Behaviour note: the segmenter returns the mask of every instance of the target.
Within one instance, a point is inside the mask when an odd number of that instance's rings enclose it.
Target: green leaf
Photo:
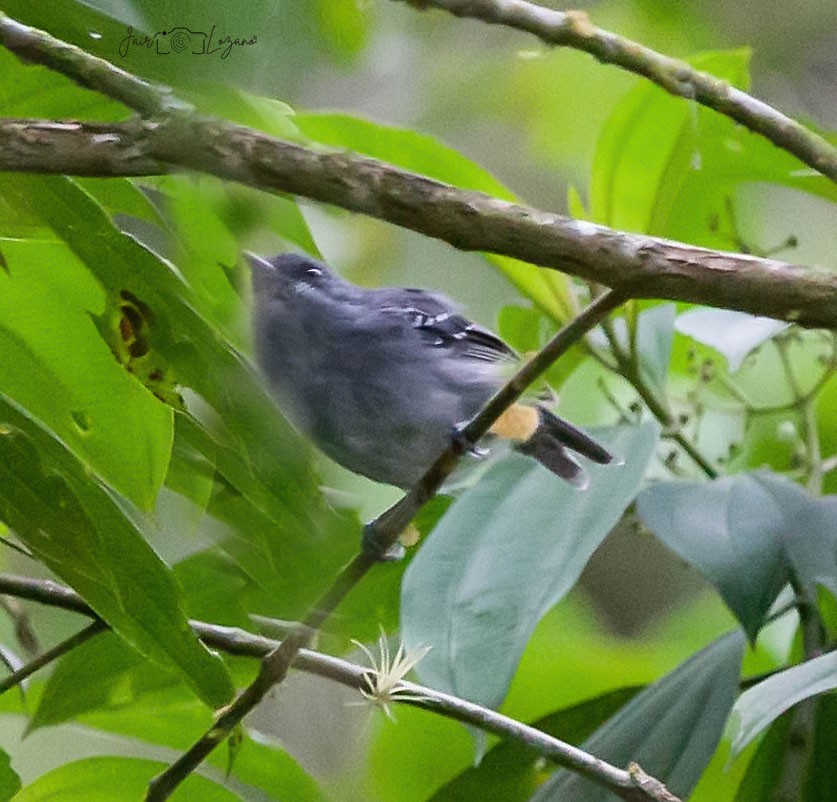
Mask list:
[[[621,229],[674,237],[687,241],[729,248],[736,233],[720,231],[716,220],[735,189],[740,183],[757,181],[774,183],[833,199],[837,198],[837,187],[825,177],[809,171],[796,158],[715,111],[672,96],[648,82],[639,84],[620,101],[603,127],[597,145],[590,190],[590,208],[593,221]],[[690,60],[693,66],[743,89],[749,85],[749,49],[702,54]]]
[[[0,274],[0,384],[5,392],[50,427],[70,448],[118,490],[144,509],[150,509],[167,472],[173,433],[172,412],[120,366],[98,332],[91,316],[103,313],[106,294],[69,249],[59,243],[35,241],[9,241],[6,247],[11,266],[10,275]]]
[[[15,802],[96,802],[136,802],[144,798],[149,782],[166,768],[166,764],[148,760],[118,757],[95,757],[76,761],[57,767],[39,778],[19,792],[15,798]],[[204,802],[236,802],[240,797],[218,784],[198,775],[192,774],[187,777],[170,798],[176,802],[187,802],[197,800]]]
[[[792,720],[790,716],[780,718],[773,723],[749,764],[735,796],[735,802],[771,802],[781,774],[788,745]]]
[[[784,712],[803,700],[818,694],[824,694],[837,688],[837,652],[832,652],[812,659],[772,675],[743,693],[734,706],[731,727],[733,734],[732,753],[737,754]]]
[[[804,787],[804,802],[820,802],[832,795],[837,783],[837,763],[834,759],[834,735],[837,730],[837,695],[828,694],[819,698],[816,703],[813,737],[813,745],[808,763]]]
[[[710,482],[670,482],[654,484],[641,493],[637,500],[637,510],[642,520],[660,540],[684,559],[699,568],[718,589],[727,604],[738,618],[750,638],[754,638],[776,596],[789,577],[783,551],[782,531],[788,524],[785,513],[768,488],[754,475],[743,474]]]
[[[126,683],[125,676],[130,670],[142,667],[143,673],[160,685],[172,684],[172,675],[144,662],[141,655],[113,632],[104,632],[73,650],[63,657],[47,680],[36,709],[28,726],[28,731],[32,732],[40,728],[59,724],[104,707],[115,697],[121,697],[123,702],[130,693],[134,692],[133,681]]]
[[[63,658],[47,682],[29,730],[73,720],[77,725],[183,751],[212,725],[212,712],[187,693],[175,675],[164,672],[142,660],[111,633],[105,633],[100,637],[89,641]],[[246,730],[231,775],[241,782],[261,789],[275,799],[290,799],[308,802],[321,799],[322,795],[314,782],[279,744],[262,735],[254,736]],[[249,682],[257,665],[256,660],[241,660],[231,663],[240,682]],[[207,762],[226,771],[228,754],[224,748],[213,751]]]
[[[748,355],[778,333],[787,328],[789,324],[768,318],[759,317],[735,311],[705,308],[690,309],[677,317],[675,325],[677,331],[717,350],[726,358],[731,373],[737,372]]]
[[[9,756],[5,751],[0,750],[0,802],[9,802],[12,798],[21,788],[21,782],[19,776],[11,767]]]
[[[497,705],[502,700],[527,641],[541,616],[570,590],[590,556],[615,524],[637,492],[657,441],[658,429],[651,423],[638,427],[616,428],[595,436],[626,463],[608,467],[590,466],[591,486],[582,492],[563,482],[534,461],[515,454],[491,468],[482,480],[455,502],[414,559],[406,573],[402,587],[402,635],[407,648],[433,647],[416,669],[426,684],[484,704]]]
[[[67,243],[121,310],[129,301],[140,321],[143,344],[167,381],[195,390],[195,412],[204,414],[212,428],[199,428],[194,445],[218,470],[225,480],[209,503],[211,514],[223,512],[222,520],[235,526],[231,537],[222,541],[238,558],[247,559],[269,585],[270,580],[281,581],[294,594],[283,614],[287,617],[299,615],[303,597],[308,603],[347,556],[347,517],[326,503],[311,465],[309,446],[282,416],[253,367],[196,310],[196,296],[167,262],[115,227],[99,205],[70,180],[52,176],[0,175],[0,190],[7,200],[42,217]],[[111,338],[123,332],[108,318],[99,320],[100,331]],[[274,604],[282,604],[284,597],[274,595]],[[176,396],[169,403],[180,405]]]
[[[637,318],[636,348],[642,370],[651,384],[661,391],[665,388],[671,356],[676,308],[675,304],[661,304],[642,311]]]
[[[741,474],[709,482],[671,482],[655,484],[643,491],[637,499],[637,510],[644,523],[670,548],[701,571],[715,585],[750,637],[754,638],[776,596],[793,571],[812,599],[816,597],[816,585],[837,588],[837,526],[837,498],[811,499],[801,488],[768,472]]]
[[[543,781],[542,757],[522,743],[510,740],[491,748],[478,766],[471,767],[444,786],[431,797],[432,802],[456,802],[467,799],[489,799],[493,802],[513,802],[529,798]],[[570,744],[580,743],[638,693],[641,687],[619,689],[548,715],[530,725]]]
[[[127,504],[74,457],[57,438],[0,393],[0,517],[55,574],[68,582],[119,635],[144,655],[167,668],[178,670],[195,692],[210,706],[216,707],[228,701],[233,691],[223,664],[196,640],[183,613],[178,588],[166,566],[145,541],[142,520]]]
[[[304,135],[317,142],[334,147],[350,149],[464,189],[479,191],[503,200],[516,201],[515,196],[487,171],[455,150],[440,143],[431,137],[407,130],[388,127],[345,115],[307,113],[294,116],[294,121]],[[553,270],[545,270],[509,257],[488,254],[484,257],[502,272],[516,288],[556,321],[564,321],[573,316],[574,304],[571,287],[566,277]]]
[[[740,630],[720,638],[653,685],[642,691],[584,743],[583,749],[617,766],[625,766],[636,761],[647,773],[665,782],[672,792],[685,799],[695,785],[718,744],[737,691],[745,640]],[[531,798],[533,802],[598,802],[613,799],[610,791],[566,770],[560,770]]]
[[[116,121],[126,119],[131,112],[116,101],[112,100],[97,92],[83,88],[57,72],[36,64],[25,63],[5,48],[0,53],[0,72],[4,77],[0,92],[0,114],[5,117],[61,119],[83,119],[87,121]],[[25,21],[14,11],[15,0],[4,3],[3,11],[18,20]],[[44,8],[48,14],[53,10]]]
[[[107,211],[112,216],[116,214],[128,215],[139,220],[161,227],[165,227],[165,221],[157,208],[146,193],[142,191],[136,183],[126,178],[75,178],[76,183],[96,199]]]
[[[784,534],[785,551],[792,569],[809,601],[815,603],[821,586],[837,596],[837,496],[829,496],[817,499],[811,498],[798,486],[782,482],[775,484],[774,491],[789,511],[794,510],[795,516],[789,515],[788,527]]]

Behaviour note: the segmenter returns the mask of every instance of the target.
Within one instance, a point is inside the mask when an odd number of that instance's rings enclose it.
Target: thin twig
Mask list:
[[[75,46],[52,37],[43,32],[21,23],[0,12],[0,41],[6,48],[26,61],[41,64],[70,78],[85,88],[97,91],[120,102],[146,116],[153,116],[169,109],[172,105],[182,107],[186,105],[175,100],[168,90],[145,81],[103,59],[97,57]]]
[[[764,102],[712,75],[696,70],[686,62],[666,56],[640,44],[594,26],[586,14],[579,11],[563,12],[520,0],[405,0],[416,8],[433,6],[458,16],[478,19],[486,23],[503,25],[533,34],[549,45],[570,47],[590,54],[603,63],[613,64],[646,78],[674,96],[697,102],[727,116],[750,130],[763,136],[831,179],[837,182],[837,150],[822,137]]]
[[[9,675],[0,680],[0,695],[21,683],[36,671],[63,656],[96,635],[108,629],[107,625],[104,621],[96,619],[86,627],[30,661]]]
[[[30,657],[36,656],[41,650],[40,641],[33,627],[27,610],[22,606],[18,600],[11,597],[0,596],[0,605],[13,622],[16,640]]]
[[[583,774],[593,781],[608,787],[623,799],[640,802],[662,802],[671,798],[638,791],[630,773],[609,764],[540,730],[484,707],[415,683],[403,682],[402,686],[413,698],[396,701],[426,709],[439,715],[477,727],[505,739],[518,741],[558,765]],[[45,580],[0,574],[0,592],[96,618],[94,611],[73,590]],[[261,658],[275,652],[281,644],[276,640],[253,634],[239,628],[222,626],[199,621],[190,621],[193,631],[207,646],[234,655]],[[369,668],[307,649],[300,649],[294,657],[293,667],[358,690],[366,688]]]
[[[625,351],[620,344],[612,325],[606,320],[602,327],[617,364],[616,372],[623,376],[635,389],[650,411],[667,431],[666,436],[676,442],[700,468],[709,479],[718,478],[718,472],[709,460],[683,432],[678,422],[669,409],[665,400],[658,398],[654,391],[642,375],[638,355],[632,356]]]
[[[231,704],[220,710],[212,727],[171,765],[151,782],[146,798],[147,802],[159,802],[168,798],[176,788],[230,733],[263,698],[272,687],[284,679],[298,651],[309,643],[312,636],[348,593],[378,561],[376,554],[363,549],[339,574],[322,599],[310,610],[301,627],[291,632],[279,647],[265,657],[255,680],[237,696]],[[496,393],[461,432],[467,442],[476,443],[488,432],[491,426],[542,372],[595,325],[626,300],[626,293],[614,290],[601,295],[570,323],[564,327]],[[412,490],[366,527],[377,554],[382,554],[393,545],[422,506],[432,498],[455,467],[462,454],[462,446],[452,442]]]

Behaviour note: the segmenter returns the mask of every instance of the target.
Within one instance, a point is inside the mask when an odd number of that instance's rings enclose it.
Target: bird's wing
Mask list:
[[[428,346],[449,349],[458,356],[490,362],[518,360],[516,352],[494,333],[462,316],[455,305],[442,295],[422,290],[409,288],[396,290],[382,290],[379,297],[381,314],[394,315],[409,323]]]

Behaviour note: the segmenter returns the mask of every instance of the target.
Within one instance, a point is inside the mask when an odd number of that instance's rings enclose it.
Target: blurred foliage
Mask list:
[[[250,360],[248,281],[239,252],[296,249],[324,257],[361,284],[416,284],[444,290],[523,353],[535,351],[588,300],[593,290],[559,273],[495,255],[470,256],[371,220],[191,174],[127,180],[0,175],[0,534],[33,554],[0,549],[3,570],[52,575],[73,586],[112,627],[0,702],[0,799],[138,799],[161,766],[159,749],[182,750],[212,723],[212,710],[255,676],[255,661],[210,654],[189,632],[188,617],[251,629],[301,617],[356,549],[361,517],[380,510],[394,495],[316,455],[275,408]],[[546,377],[562,415],[598,430],[625,464],[591,469],[591,489],[576,492],[522,458],[494,452],[473,474],[425,507],[416,522],[424,543],[401,564],[377,567],[342,603],[319,638],[319,648],[341,654],[385,631],[414,647],[434,645],[416,673],[429,684],[490,705],[623,765],[633,759],[696,802],[767,802],[777,787],[794,788],[805,802],[825,802],[833,791],[837,613],[837,339],[737,313],[650,301],[637,302],[573,349]],[[173,90],[201,111],[316,147],[347,148],[458,186],[631,230],[722,249],[769,255],[833,270],[834,184],[729,120],[574,51],[544,48],[524,35],[394,3],[339,0],[216,3],[137,0],[7,0],[3,11]],[[516,745],[487,738],[479,765],[466,728],[425,711],[399,706],[395,722],[343,705],[319,683],[302,690],[291,681],[281,686],[231,756],[222,749],[178,793],[182,799],[600,799],[604,793]],[[824,4],[809,4],[790,15],[738,5],[610,1],[591,9],[595,22],[746,88],[752,71],[757,95],[829,126],[835,82],[822,78],[835,42]],[[0,116],[108,121],[130,116],[122,106],[0,50]],[[626,605],[619,583],[652,600],[631,637],[609,629],[607,610]],[[79,629],[78,617],[33,607],[29,623],[48,645]],[[11,666],[21,662],[12,611],[0,617],[0,647]],[[606,538],[618,522],[616,536],[643,544],[642,553],[609,552]],[[223,52],[191,52],[203,42],[228,36],[246,41]],[[585,581],[585,567],[611,578],[602,586]],[[664,607],[652,602],[661,587],[672,589]]]

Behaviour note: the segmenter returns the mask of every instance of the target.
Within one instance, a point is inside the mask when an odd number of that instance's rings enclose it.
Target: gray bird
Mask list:
[[[453,302],[441,294],[413,288],[364,289],[341,279],[324,264],[305,256],[285,253],[266,259],[248,252],[253,278],[255,354],[276,398],[290,420],[323,451],[342,466],[377,481],[407,489],[414,486],[454,437],[458,427],[472,418],[503,383],[519,359],[517,354],[495,334],[465,318]],[[494,436],[513,438],[517,450],[531,456],[565,480],[582,485],[584,473],[568,448],[602,465],[611,461],[613,456],[586,434],[542,407],[515,404],[492,430]]]

